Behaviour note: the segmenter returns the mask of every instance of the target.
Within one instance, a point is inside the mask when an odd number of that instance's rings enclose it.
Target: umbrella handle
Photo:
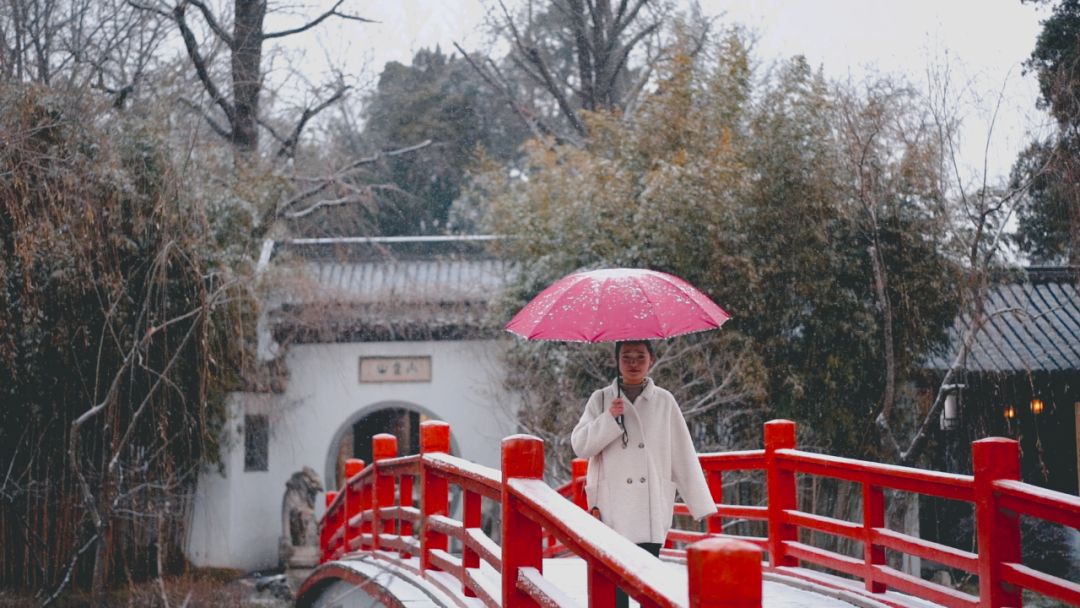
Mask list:
[[[619,414],[621,415],[616,416],[616,421],[618,425],[622,430],[624,436],[623,441],[624,447],[627,443],[626,438],[625,439],[626,432],[625,423],[623,414]],[[621,374],[617,374],[617,397],[621,399]]]

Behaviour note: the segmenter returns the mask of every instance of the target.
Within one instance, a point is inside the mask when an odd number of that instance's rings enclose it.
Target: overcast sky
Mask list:
[[[1046,10],[1012,0],[700,0],[706,14],[720,16],[720,23],[740,23],[758,34],[757,57],[766,62],[802,54],[832,78],[860,80],[870,73],[902,74],[917,86],[925,86],[927,65],[949,63],[961,105],[965,108],[964,161],[972,167],[981,165],[990,117],[1001,91],[1003,96],[991,148],[990,173],[1003,174],[1034,132],[1045,130],[1046,117],[1034,107],[1037,91],[1033,77],[1022,75],[1022,63],[1031,52]],[[388,60],[408,63],[416,49],[437,44],[449,50],[455,40],[468,49],[483,48],[487,40],[479,27],[492,0],[352,0],[354,13],[380,22],[373,24],[342,22],[314,30],[311,38],[302,42],[307,62],[320,63],[328,54],[352,73],[362,74],[360,84],[370,83]]]

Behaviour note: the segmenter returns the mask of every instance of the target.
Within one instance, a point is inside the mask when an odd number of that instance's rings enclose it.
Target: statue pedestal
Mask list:
[[[300,588],[308,577],[312,573],[313,569],[307,568],[291,569],[290,567],[285,573],[290,589],[294,595],[298,592]]]
[[[300,546],[296,547],[292,547],[292,554],[288,560],[287,567],[290,569],[308,569],[313,568],[319,564],[320,555],[318,547],[308,546]]]

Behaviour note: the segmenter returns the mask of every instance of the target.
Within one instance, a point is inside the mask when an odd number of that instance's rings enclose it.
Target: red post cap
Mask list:
[[[761,550],[754,545],[742,541],[720,538],[709,538],[693,544],[687,548],[687,559],[690,608],[760,608],[762,604],[762,573]]]
[[[397,438],[393,435],[385,433],[381,433],[374,436],[372,442],[373,461],[377,461],[397,456]]]
[[[365,462],[361,459],[353,458],[345,460],[345,477],[347,481],[363,470],[365,466]]]
[[[420,435],[421,451],[423,453],[435,452],[446,453],[450,453],[450,427],[446,422],[430,420],[421,423]]]

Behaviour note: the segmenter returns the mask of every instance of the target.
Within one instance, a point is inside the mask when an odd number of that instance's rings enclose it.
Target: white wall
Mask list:
[[[196,565],[240,568],[248,571],[276,565],[278,541],[281,531],[281,502],[288,477],[308,465],[327,481],[327,465],[334,438],[344,424],[361,411],[374,411],[384,406],[413,407],[450,424],[452,449],[465,459],[498,469],[501,438],[515,432],[512,410],[498,389],[501,370],[499,341],[394,342],[292,345],[285,359],[290,378],[282,395],[236,394],[230,403],[228,428],[230,445],[223,454],[225,475],[206,470],[200,477],[189,534],[188,556]],[[359,383],[359,359],[363,356],[431,356],[431,382],[389,383]],[[267,414],[270,418],[269,470],[262,472],[243,471],[243,419],[245,414]],[[322,496],[316,506],[321,516]]]

